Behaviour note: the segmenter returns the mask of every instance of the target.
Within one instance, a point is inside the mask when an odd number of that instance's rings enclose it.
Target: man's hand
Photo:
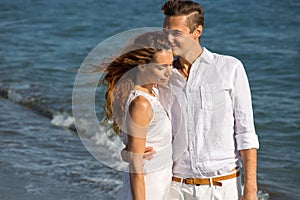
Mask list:
[[[258,200],[256,192],[244,192],[244,193],[241,198],[241,200]]]
[[[143,159],[147,160],[151,160],[153,157],[154,152],[155,154],[155,149],[154,151],[153,147],[145,147],[145,151],[143,157]],[[128,162],[129,162],[130,158],[129,160],[130,156],[129,157],[130,153],[129,151],[128,153],[127,146],[123,149],[122,149],[121,153],[121,157],[123,161]]]
[[[143,159],[150,160],[153,158],[153,154],[155,153],[155,149],[154,151],[153,147],[145,147],[145,151],[144,154]]]

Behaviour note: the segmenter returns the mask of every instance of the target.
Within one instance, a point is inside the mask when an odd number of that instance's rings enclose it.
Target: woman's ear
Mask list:
[[[147,67],[143,64],[138,66],[139,71],[142,71],[140,72],[145,71],[145,67]]]

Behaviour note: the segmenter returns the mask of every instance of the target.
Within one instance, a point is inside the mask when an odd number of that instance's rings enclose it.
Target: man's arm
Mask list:
[[[244,191],[241,200],[257,200],[257,177],[256,173],[257,169],[257,149],[253,149],[255,148],[252,149],[240,150],[240,154],[242,158],[244,173]]]
[[[235,127],[235,134],[237,145],[237,150],[239,150],[242,160],[244,171],[244,191],[241,200],[257,200],[257,182],[256,178],[257,162],[257,150],[259,146],[258,138],[255,132],[254,122],[253,117],[253,113],[250,88],[247,76],[244,68],[242,64],[243,63],[239,63],[235,72],[234,87],[234,105]]]

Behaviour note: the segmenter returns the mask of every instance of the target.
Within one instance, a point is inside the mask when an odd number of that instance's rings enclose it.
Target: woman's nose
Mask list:
[[[165,76],[168,77],[172,75],[172,67],[173,66],[169,67],[166,69]]]

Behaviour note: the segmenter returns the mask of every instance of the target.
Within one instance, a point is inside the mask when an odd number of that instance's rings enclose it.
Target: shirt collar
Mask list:
[[[203,51],[200,56],[196,59],[192,65],[196,65],[201,62],[205,62],[209,64],[212,64],[213,62],[213,57],[214,57],[213,53],[208,50],[207,48],[203,47]],[[179,76],[180,77],[182,78],[180,74],[177,69],[173,67],[172,72],[173,70],[173,75],[171,76],[177,79],[180,80]],[[179,57],[174,57],[174,60],[177,60],[178,58]]]
[[[203,47],[203,51],[199,57],[197,58],[196,59],[193,64],[198,62],[201,61],[199,62],[203,61],[209,64],[211,64],[213,60],[213,56],[214,57],[212,52],[210,52],[207,48]],[[176,56],[175,55],[174,60],[176,60],[179,58]]]
[[[203,46],[203,51],[201,55],[197,58],[195,62],[197,61],[197,62],[201,61],[200,62],[202,61],[205,62],[209,64],[212,64],[213,60],[213,53],[209,51],[209,50],[204,47]]]

